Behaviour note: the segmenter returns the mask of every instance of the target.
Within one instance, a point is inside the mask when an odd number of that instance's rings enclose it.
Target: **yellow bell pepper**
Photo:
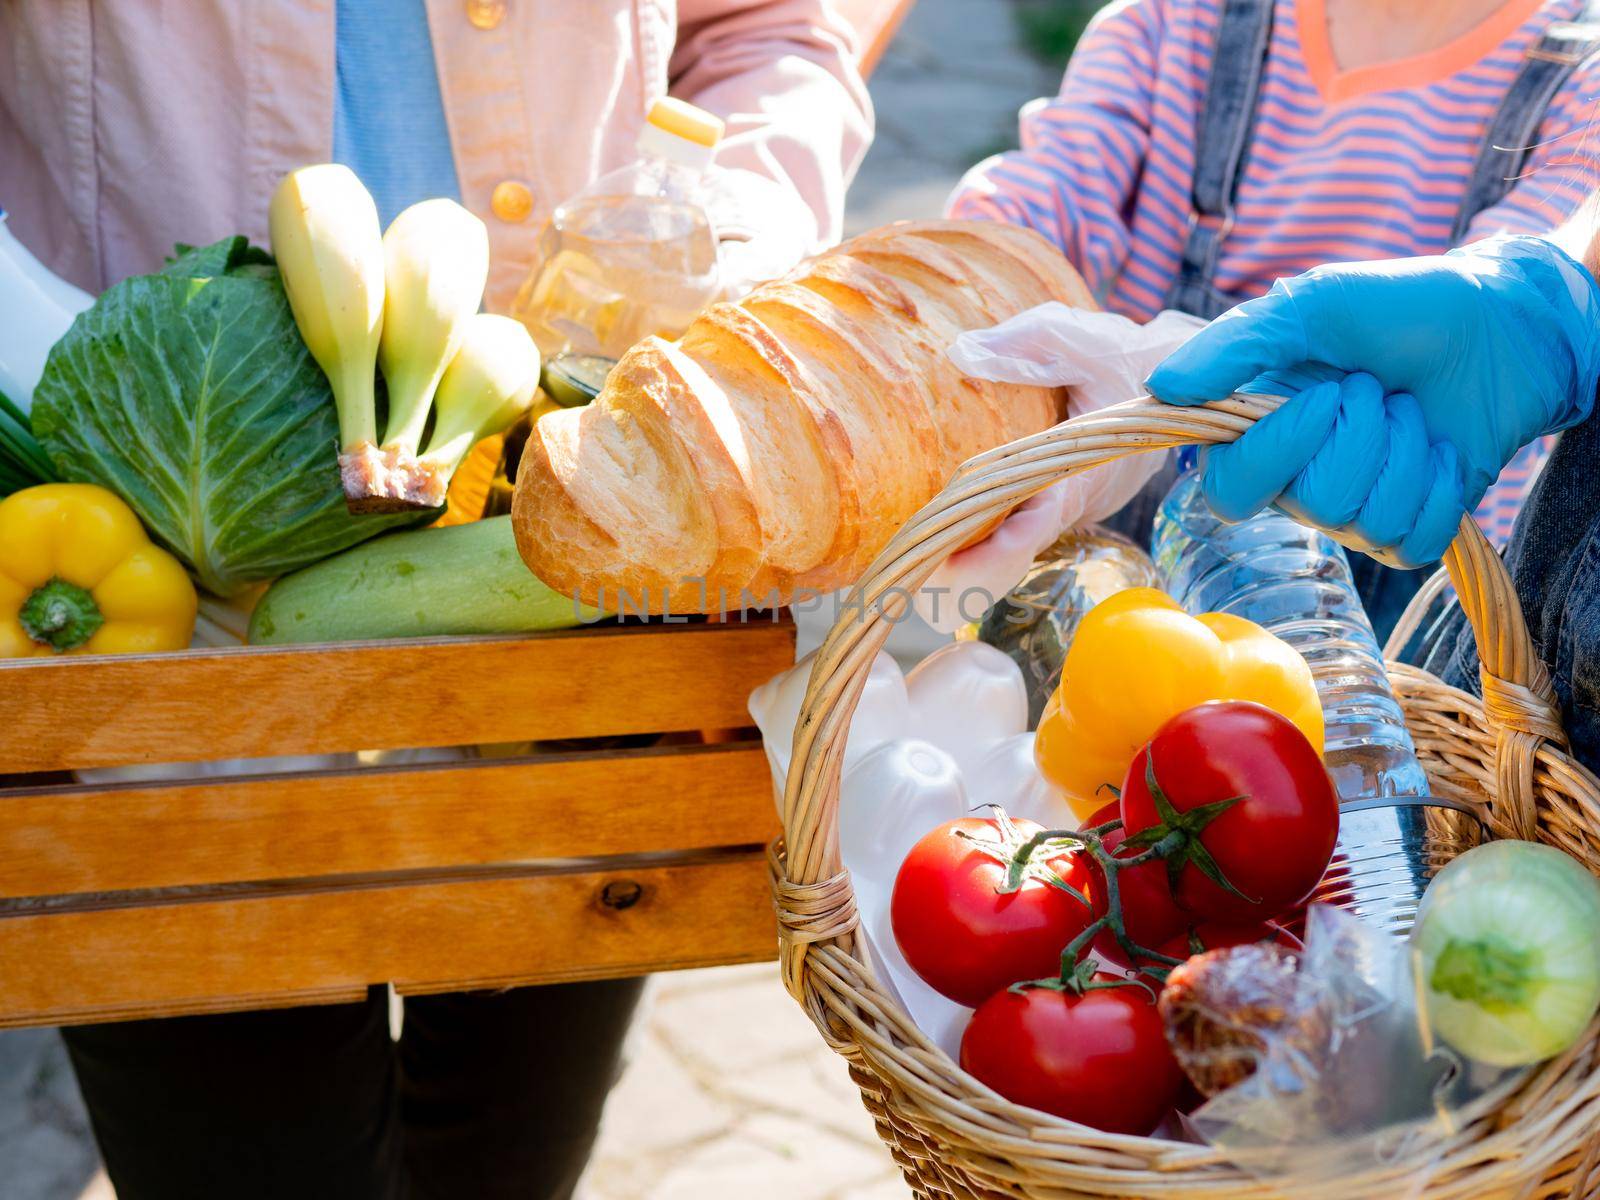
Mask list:
[[[1323,713],[1308,664],[1292,647],[1254,623],[1230,614],[1189,615],[1168,595],[1150,588],[1133,588],[1107,598],[1084,617],[1069,648],[1060,685],[1047,704],[1037,731],[1035,754],[1042,775],[1065,794],[1076,816],[1083,820],[1112,798],[1110,789],[1120,789],[1130,761],[1162,724],[1179,713],[1207,701],[1229,699],[1255,701],[1275,710],[1295,724],[1320,753],[1324,743]]]
[[[94,654],[163,651],[188,647],[197,611],[197,592],[178,559],[151,543],[134,512],[109,490],[90,484],[54,483],[24,489],[0,501],[0,658],[44,656],[61,653]]]

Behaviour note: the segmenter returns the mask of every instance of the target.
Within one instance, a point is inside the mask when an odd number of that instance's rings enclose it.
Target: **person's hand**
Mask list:
[[[1588,272],[1550,243],[1532,237],[1501,237],[1437,257],[1322,267],[1285,282],[1220,318],[1168,358],[1148,378],[1149,391],[1168,404],[1192,405],[1220,399],[1235,391],[1278,392],[1292,398],[1232,444],[1208,453],[1202,488],[1219,515],[1237,521],[1270,503],[1393,565],[1417,566],[1441,558],[1459,524],[1522,445],[1588,417],[1600,375],[1600,290]]]
[[[1197,320],[1180,313],[1164,313],[1142,326],[1116,313],[1076,309],[1054,301],[1020,313],[994,327],[962,333],[947,352],[962,373],[974,378],[1039,387],[1070,389],[1069,412],[1075,417],[1135,397],[1145,374],[1201,326]],[[1109,516],[1133,498],[1164,461],[1163,454],[1130,454],[1061,480],[1018,507],[986,539],[952,554],[914,596],[914,607],[937,631],[951,632],[973,619],[1023,578],[1034,559],[1068,529]]]
[[[703,180],[704,198],[719,241],[720,299],[739,300],[759,285],[789,273],[813,250],[817,241],[816,219],[794,190],[749,170],[712,166]]]

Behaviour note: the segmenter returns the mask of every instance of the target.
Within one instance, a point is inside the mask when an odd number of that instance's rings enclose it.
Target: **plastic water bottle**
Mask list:
[[[1343,906],[1370,923],[1400,935],[1408,933],[1427,883],[1445,863],[1481,839],[1478,819],[1460,804],[1432,796],[1342,548],[1325,535],[1270,509],[1235,525],[1221,521],[1204,501],[1197,471],[1190,468],[1174,484],[1155,519],[1153,555],[1171,594],[1191,613],[1228,612],[1254,621],[1294,646],[1308,662],[1322,702],[1326,731],[1324,758],[1341,802],[1340,831],[1333,864],[1314,899]]]
[[[1157,514],[1152,551],[1170,593],[1190,612],[1228,612],[1256,622],[1295,647],[1309,663],[1323,705],[1326,728],[1325,760],[1342,802],[1381,796],[1427,795],[1428,787],[1401,709],[1390,686],[1376,639],[1359,597],[1344,550],[1328,537],[1270,509],[1238,524],[1226,524],[1211,511],[1201,492],[1198,471],[1190,470],[1179,477]]]

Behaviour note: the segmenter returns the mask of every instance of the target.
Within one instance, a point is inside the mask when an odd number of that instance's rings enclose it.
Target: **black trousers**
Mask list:
[[[391,1040],[386,989],[375,987],[361,1003],[72,1027],[62,1030],[102,1155],[120,1200],[489,1200],[562,1200],[572,1193],[585,1165],[643,982],[642,978],[407,998],[399,1043]]]

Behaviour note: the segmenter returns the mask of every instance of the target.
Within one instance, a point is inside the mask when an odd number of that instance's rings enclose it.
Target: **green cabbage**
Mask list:
[[[128,502],[158,541],[187,563],[203,587],[225,597],[252,581],[273,578],[331,555],[387,529],[431,518],[432,514],[352,515],[346,509],[336,461],[338,423],[331,388],[301,340],[275,267],[267,254],[235,236],[202,248],[186,248],[158,274],[131,278],[112,286],[53,347],[35,395],[32,418],[35,433],[66,479],[103,484]]]

